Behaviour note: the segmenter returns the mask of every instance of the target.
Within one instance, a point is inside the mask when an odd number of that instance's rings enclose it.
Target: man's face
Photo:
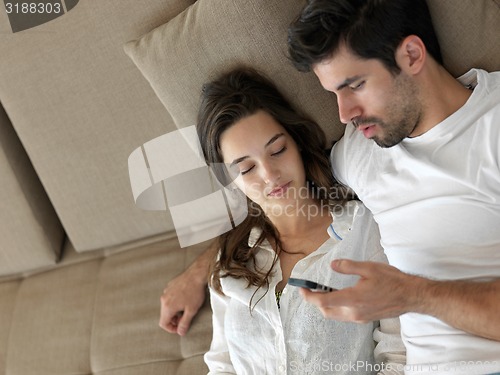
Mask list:
[[[415,134],[422,115],[422,105],[419,99],[417,86],[410,76],[403,72],[394,76],[380,61],[373,59],[363,59],[356,56],[344,47],[340,47],[333,57],[317,64],[312,69],[325,89],[336,94],[338,103],[340,120],[344,123],[352,122],[358,130],[362,132],[366,138],[373,139],[380,147],[391,147],[399,143],[405,138]]]

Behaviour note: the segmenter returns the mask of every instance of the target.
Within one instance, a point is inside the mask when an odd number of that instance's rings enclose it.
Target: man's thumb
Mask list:
[[[185,310],[178,324],[177,331],[180,336],[184,336],[187,332],[189,328],[194,315],[190,310]]]

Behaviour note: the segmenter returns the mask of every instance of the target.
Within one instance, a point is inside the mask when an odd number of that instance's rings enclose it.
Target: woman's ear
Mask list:
[[[414,35],[410,35],[405,38],[400,44],[396,51],[396,61],[399,67],[404,71],[409,74],[417,74],[421,71],[425,64],[427,57],[427,53],[426,48],[424,43],[418,36]]]

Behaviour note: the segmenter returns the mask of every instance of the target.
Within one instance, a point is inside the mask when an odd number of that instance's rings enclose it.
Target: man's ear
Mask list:
[[[396,51],[396,61],[398,65],[401,69],[409,74],[417,74],[421,71],[425,64],[427,57],[427,53],[426,48],[424,43],[418,36],[414,35],[410,35],[405,38],[400,44]]]

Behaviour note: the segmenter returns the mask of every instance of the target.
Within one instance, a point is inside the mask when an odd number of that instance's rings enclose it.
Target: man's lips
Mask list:
[[[280,196],[285,194],[291,182],[289,182],[285,184],[277,187],[271,190],[272,191],[268,193],[268,196]]]
[[[376,124],[362,124],[364,125],[359,125],[358,124],[357,129],[362,132],[365,137],[369,139],[374,137],[376,130]]]

